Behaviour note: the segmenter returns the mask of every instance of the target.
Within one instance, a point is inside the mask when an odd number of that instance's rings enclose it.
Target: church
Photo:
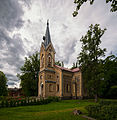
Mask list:
[[[64,99],[77,98],[81,98],[82,96],[82,76],[81,72],[79,68],[71,69],[66,68],[56,65],[55,64],[55,52],[56,54],[54,47],[52,43],[50,34],[49,29],[49,22],[47,22],[47,26],[45,36],[43,38],[44,41],[42,42],[40,50],[40,70],[39,74],[38,91],[38,97],[41,97],[46,98],[50,96],[56,96]]]

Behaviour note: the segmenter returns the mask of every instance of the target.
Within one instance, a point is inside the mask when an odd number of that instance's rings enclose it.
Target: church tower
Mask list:
[[[52,81],[53,77],[54,79],[55,67],[54,69],[55,61],[55,50],[52,44],[51,39],[49,28],[49,21],[47,21],[47,26],[45,36],[43,36],[43,41],[41,45],[40,54],[40,66],[39,81],[38,85],[40,88],[38,90],[38,96],[46,97],[46,92],[45,94],[46,88],[46,82],[50,82],[46,80],[51,79],[50,81]]]
[[[49,23],[47,20],[47,25],[45,37],[44,35],[43,38],[44,42],[42,42],[40,53],[40,71],[47,69],[49,69],[53,70],[53,69],[55,62],[55,51],[52,44],[49,30]]]

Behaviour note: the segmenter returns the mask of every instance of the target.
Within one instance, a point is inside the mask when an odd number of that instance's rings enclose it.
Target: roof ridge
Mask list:
[[[76,72],[80,70],[79,68],[72,69],[72,70],[68,68],[63,67],[56,65],[54,66],[57,67],[63,70],[69,71],[72,72]]]

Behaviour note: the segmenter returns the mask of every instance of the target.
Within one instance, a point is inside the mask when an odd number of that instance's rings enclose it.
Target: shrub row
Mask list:
[[[102,106],[105,105],[117,105],[117,100],[103,100],[98,103]]]
[[[16,107],[21,106],[34,105],[40,105],[47,104],[51,102],[58,102],[59,100],[59,98],[57,97],[49,97],[46,99],[42,99],[38,100],[34,98],[35,99],[31,99],[27,98],[21,100],[17,100],[13,99],[9,101],[7,100],[2,101],[0,105],[0,108],[7,107]]]
[[[112,101],[103,101],[102,103],[102,101],[97,105],[90,105],[86,107],[87,112],[88,110],[88,115],[91,117],[93,117],[97,119],[98,120],[117,120],[117,103],[115,104],[114,105],[115,100],[114,102]]]

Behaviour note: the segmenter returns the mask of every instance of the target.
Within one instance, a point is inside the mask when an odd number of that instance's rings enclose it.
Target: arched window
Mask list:
[[[51,54],[48,54],[48,67],[52,67],[52,58]]]
[[[70,86],[71,85],[67,84],[67,92],[70,92]]]
[[[42,79],[42,74],[40,77],[41,81]]]
[[[41,67],[44,67],[44,55],[42,53],[41,60]]]
[[[59,92],[59,84],[57,84],[57,92]]]

